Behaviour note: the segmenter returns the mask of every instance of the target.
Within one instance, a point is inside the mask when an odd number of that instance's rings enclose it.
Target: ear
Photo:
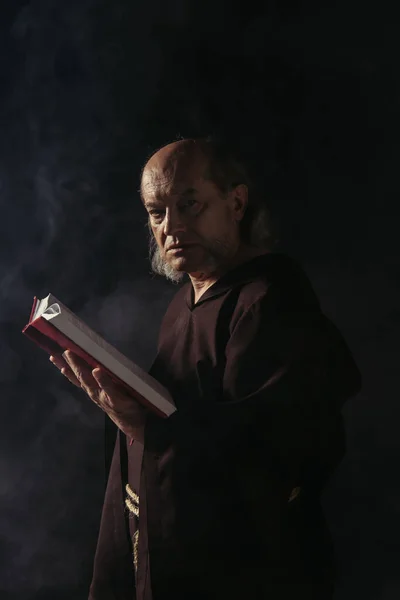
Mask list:
[[[232,203],[233,213],[236,220],[238,222],[242,220],[244,216],[247,207],[248,201],[248,187],[244,184],[239,184],[231,191],[232,197]]]

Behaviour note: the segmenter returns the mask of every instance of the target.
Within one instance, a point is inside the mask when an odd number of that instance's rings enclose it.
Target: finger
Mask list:
[[[99,390],[98,399],[103,409],[113,419],[115,417],[131,415],[131,413],[135,413],[143,411],[143,406],[130,394],[120,385],[115,383],[109,375],[102,369],[98,367],[92,371],[93,376],[97,381],[99,385]]]
[[[113,398],[119,397],[122,391],[116,386],[111,378],[100,368],[98,367],[92,370],[92,375],[98,385],[99,391],[97,398],[105,410],[113,408],[114,404]]]
[[[121,386],[116,384],[113,380],[104,370],[97,366],[91,373],[98,384],[100,393],[98,398],[105,407],[115,409],[117,405],[124,404],[131,401],[132,399]]]
[[[105,390],[106,388],[110,391],[114,391],[117,387],[114,383],[110,376],[102,369],[100,367],[96,367],[96,368],[92,370],[92,375],[100,387]]]
[[[63,357],[66,362],[67,366],[71,369],[76,378],[80,381],[82,385],[88,388],[92,388],[97,389],[98,387],[96,380],[93,377],[91,373],[91,369],[84,360],[69,351],[63,352]]]
[[[77,378],[75,376],[71,370],[64,367],[64,368],[61,369],[61,373],[74,385],[80,389],[82,388],[81,384]]]
[[[59,356],[54,355],[50,356],[50,361],[61,370],[63,367],[67,367],[68,366],[66,362],[62,356]]]
[[[78,379],[77,379],[68,365],[62,357],[52,356],[51,355],[50,360],[61,372],[67,379],[77,387],[82,388]]]
[[[69,351],[65,351],[63,356],[74,376],[79,383],[81,388],[85,391],[92,401],[99,406],[101,406],[101,402],[99,404],[100,388],[92,374],[92,370],[84,360]]]

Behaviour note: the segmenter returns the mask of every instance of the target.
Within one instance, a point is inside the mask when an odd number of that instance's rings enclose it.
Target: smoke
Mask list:
[[[20,8],[16,2],[3,41],[10,65],[1,99],[2,133],[0,140],[0,348],[0,378],[2,401],[2,434],[0,438],[0,593],[1,599],[87,598],[104,491],[104,415],[84,394],[70,385],[50,363],[47,356],[20,333],[28,318],[34,295],[42,297],[52,292],[84,318],[111,342],[146,369],[154,355],[158,326],[170,292],[162,282],[153,281],[152,293],[143,276],[149,272],[145,232],[140,217],[134,219],[135,175],[143,156],[135,159],[135,127],[126,130],[121,125],[105,70],[113,70],[125,56],[115,33],[105,40],[111,21],[124,19],[122,3],[106,6],[89,0],[55,5],[51,0],[35,0]],[[139,114],[148,93],[143,91],[129,109]]]
[[[2,406],[0,455],[0,595],[2,599],[87,598],[104,488],[103,416],[85,396],[63,379],[45,355],[21,335],[34,295],[55,294],[111,342],[146,369],[152,362],[160,319],[175,288],[151,276],[147,256],[146,218],[137,193],[141,165],[152,149],[177,136],[222,133],[244,148],[258,171],[272,217],[279,216],[282,246],[305,264],[325,309],[344,333],[364,373],[364,392],[345,408],[350,450],[327,495],[327,506],[340,553],[344,578],[337,591],[341,600],[359,595],[365,572],[374,572],[375,586],[364,584],[365,599],[396,590],[396,576],[385,570],[398,530],[399,489],[396,482],[398,405],[396,392],[397,373],[398,305],[397,223],[389,201],[398,198],[397,170],[399,133],[397,83],[389,63],[389,55],[397,56],[395,21],[378,32],[377,16],[364,5],[361,11],[351,4],[308,12],[273,3],[261,14],[235,14],[217,3],[141,3],[86,0],[62,3],[34,0],[27,3],[12,2],[0,24],[1,97],[2,133],[0,140],[0,375]],[[359,539],[374,559],[359,555]],[[388,55],[378,57],[378,45],[387,48]]]

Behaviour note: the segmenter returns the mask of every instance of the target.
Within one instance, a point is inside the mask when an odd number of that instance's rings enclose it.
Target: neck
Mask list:
[[[235,267],[253,258],[267,253],[267,250],[258,249],[243,245],[241,245],[236,253],[228,260],[219,266],[211,272],[203,271],[188,274],[193,284],[195,304],[206,291],[211,286],[226,273]]]

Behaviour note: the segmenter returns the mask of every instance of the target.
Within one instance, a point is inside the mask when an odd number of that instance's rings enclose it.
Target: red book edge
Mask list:
[[[35,295],[34,300],[32,306],[31,313],[29,319],[29,323],[33,322],[32,321],[32,319],[38,303],[38,299]]]
[[[148,400],[114,374],[106,367],[97,361],[89,354],[77,345],[69,338],[48,321],[41,316],[33,321],[30,321],[21,332],[25,335],[50,355],[55,356],[61,356],[64,351],[68,349],[85,361],[90,366],[94,368],[101,367],[110,377],[114,382],[122,386],[143,405],[154,413],[163,418],[167,418],[166,414],[156,407]],[[35,296],[33,307],[31,313],[31,319],[38,300]]]

